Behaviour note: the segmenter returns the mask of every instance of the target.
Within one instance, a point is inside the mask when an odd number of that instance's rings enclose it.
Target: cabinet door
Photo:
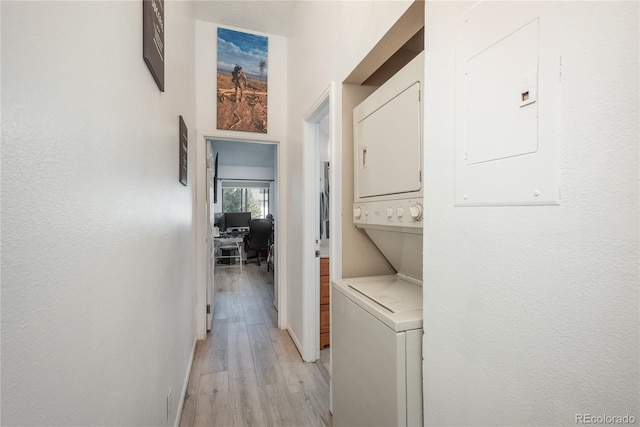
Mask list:
[[[330,272],[330,258],[321,258],[320,261],[320,349],[322,349],[328,345],[330,345],[330,280],[329,276]]]
[[[328,304],[324,304],[320,306],[320,332],[323,333],[328,333],[330,330],[330,308]]]
[[[330,300],[330,295],[329,276],[321,276],[320,279],[320,305],[322,305],[329,304]]]
[[[320,350],[324,349],[326,346],[330,345],[330,335],[327,331],[327,333],[321,333],[320,336]]]
[[[320,276],[329,276],[329,258],[321,258],[320,261]]]

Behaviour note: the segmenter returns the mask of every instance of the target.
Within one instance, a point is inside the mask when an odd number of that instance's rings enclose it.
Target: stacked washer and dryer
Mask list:
[[[354,187],[353,224],[365,231],[396,271],[396,275],[346,278],[332,282],[332,366],[333,426],[411,426],[423,424],[422,395],[422,235],[423,187],[422,183],[423,123],[422,95],[425,53],[421,53],[354,109]]]

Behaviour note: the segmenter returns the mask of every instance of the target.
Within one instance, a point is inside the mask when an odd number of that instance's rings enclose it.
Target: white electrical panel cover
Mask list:
[[[456,50],[457,54],[456,75],[456,159],[455,200],[457,205],[526,205],[559,203],[558,161],[557,156],[558,122],[557,118],[560,78],[560,62],[558,30],[559,8],[551,2],[537,3],[480,2],[458,20]]]
[[[424,54],[421,53],[358,106],[354,110],[354,121],[355,197],[356,201],[373,200],[392,196],[411,197],[422,194],[422,116],[421,83],[424,73]]]

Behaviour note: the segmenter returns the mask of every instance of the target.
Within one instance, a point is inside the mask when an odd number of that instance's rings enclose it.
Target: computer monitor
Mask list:
[[[225,225],[225,214],[221,212],[214,214],[214,226],[218,228],[219,232],[224,232],[226,228]]]
[[[225,229],[228,230],[246,228],[248,228],[251,220],[251,212],[227,212],[224,216],[224,221]]]
[[[214,226],[216,226],[220,228],[220,229],[224,229],[224,213],[220,212],[215,212],[214,215]]]

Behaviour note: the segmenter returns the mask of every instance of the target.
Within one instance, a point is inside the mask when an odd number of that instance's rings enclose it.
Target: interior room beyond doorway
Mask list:
[[[218,266],[230,266],[240,261],[245,264],[249,262],[266,263],[268,272],[274,275],[273,260],[275,253],[274,229],[277,216],[277,193],[276,180],[277,148],[276,144],[248,142],[229,140],[211,139],[212,172],[211,217],[213,233],[218,247],[215,251],[214,263]],[[219,248],[224,244],[224,249]]]

